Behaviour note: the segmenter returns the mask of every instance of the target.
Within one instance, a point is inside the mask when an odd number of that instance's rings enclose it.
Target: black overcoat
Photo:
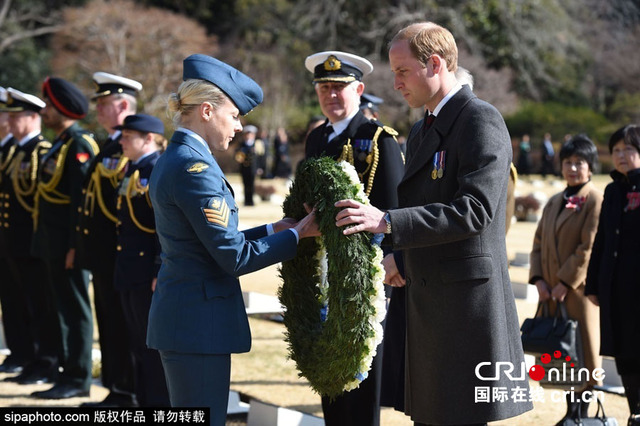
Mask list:
[[[390,211],[393,248],[402,252],[405,266],[407,323],[405,411],[416,422],[439,425],[481,423],[513,417],[531,409],[533,405],[528,400],[528,386],[516,308],[508,272],[505,237],[505,220],[507,183],[512,155],[509,135],[501,115],[495,108],[478,98],[464,85],[444,106],[429,129],[415,133],[408,142],[405,174],[398,188],[399,209]],[[494,376],[497,361],[515,366],[511,377],[502,371],[495,380],[480,380]],[[508,396],[505,401],[496,400],[493,394],[505,391]],[[437,168],[442,170],[441,177],[434,173],[436,159]],[[489,402],[482,397],[488,390]],[[517,393],[525,397],[514,398]]]

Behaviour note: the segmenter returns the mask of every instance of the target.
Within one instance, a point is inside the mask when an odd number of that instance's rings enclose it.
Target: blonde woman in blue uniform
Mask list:
[[[135,378],[134,383],[135,395],[140,406],[154,407],[169,406],[169,398],[166,386],[163,368],[157,351],[146,347],[146,335],[150,305],[159,265],[160,248],[156,234],[153,210],[148,193],[148,183],[149,177],[164,147],[164,125],[160,119],[144,114],[126,116],[122,125],[115,127],[123,132],[119,142],[122,147],[123,155],[130,160],[127,164],[126,173],[118,188],[116,208],[117,222],[117,243],[113,286],[119,295],[129,338],[129,345],[134,363]]]
[[[162,249],[162,262],[151,306],[147,339],[148,346],[159,350],[164,368],[172,406],[210,407],[211,425],[225,425],[230,379],[230,354],[250,351],[251,343],[250,331],[239,282],[239,276],[294,257],[299,239],[319,235],[313,212],[298,222],[286,218],[277,222],[242,231],[238,230],[238,209],[231,186],[227,181],[215,158],[215,151],[226,151],[235,134],[242,130],[240,116],[248,113],[262,101],[262,90],[252,79],[230,66],[212,57],[196,54],[184,59],[183,84],[169,97],[169,109],[177,128],[166,151],[159,159],[151,175],[149,189],[155,215],[156,229]]]

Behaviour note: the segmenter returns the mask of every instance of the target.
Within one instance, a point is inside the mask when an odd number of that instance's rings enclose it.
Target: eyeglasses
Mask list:
[[[574,168],[578,169],[585,167],[589,167],[587,161],[583,160],[572,161],[568,160],[563,160],[562,163],[562,167],[565,168],[571,168],[576,167]]]

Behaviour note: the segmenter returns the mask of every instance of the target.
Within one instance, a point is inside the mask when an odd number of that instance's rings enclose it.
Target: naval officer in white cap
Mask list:
[[[395,138],[396,132],[379,121],[367,119],[360,109],[360,105],[365,86],[361,79],[373,71],[373,66],[368,60],[353,54],[337,51],[325,51],[306,57],[305,66],[314,75],[313,82],[322,112],[327,118],[326,122],[312,131],[306,140],[305,158],[328,156],[338,161],[349,161],[357,171],[372,205],[384,210],[395,208],[398,204],[396,188],[403,175],[404,165],[402,154]],[[380,422],[380,404],[382,361],[382,343],[378,348],[368,376],[357,389],[344,393],[333,399],[321,397],[326,426],[378,426]]]

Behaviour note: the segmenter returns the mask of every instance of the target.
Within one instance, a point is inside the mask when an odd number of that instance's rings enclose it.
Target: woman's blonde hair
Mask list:
[[[183,117],[189,115],[204,102],[208,102],[212,104],[214,108],[220,107],[228,96],[216,86],[208,81],[197,79],[189,79],[181,83],[176,93],[170,93],[168,100],[168,115],[171,117],[174,127],[179,127],[183,121]]]
[[[423,22],[410,25],[400,30],[389,43],[389,47],[398,41],[407,40],[410,48],[417,60],[425,66],[432,55],[437,54],[443,58],[447,64],[447,69],[451,72],[457,71],[458,51],[454,36],[446,29],[432,22]]]

